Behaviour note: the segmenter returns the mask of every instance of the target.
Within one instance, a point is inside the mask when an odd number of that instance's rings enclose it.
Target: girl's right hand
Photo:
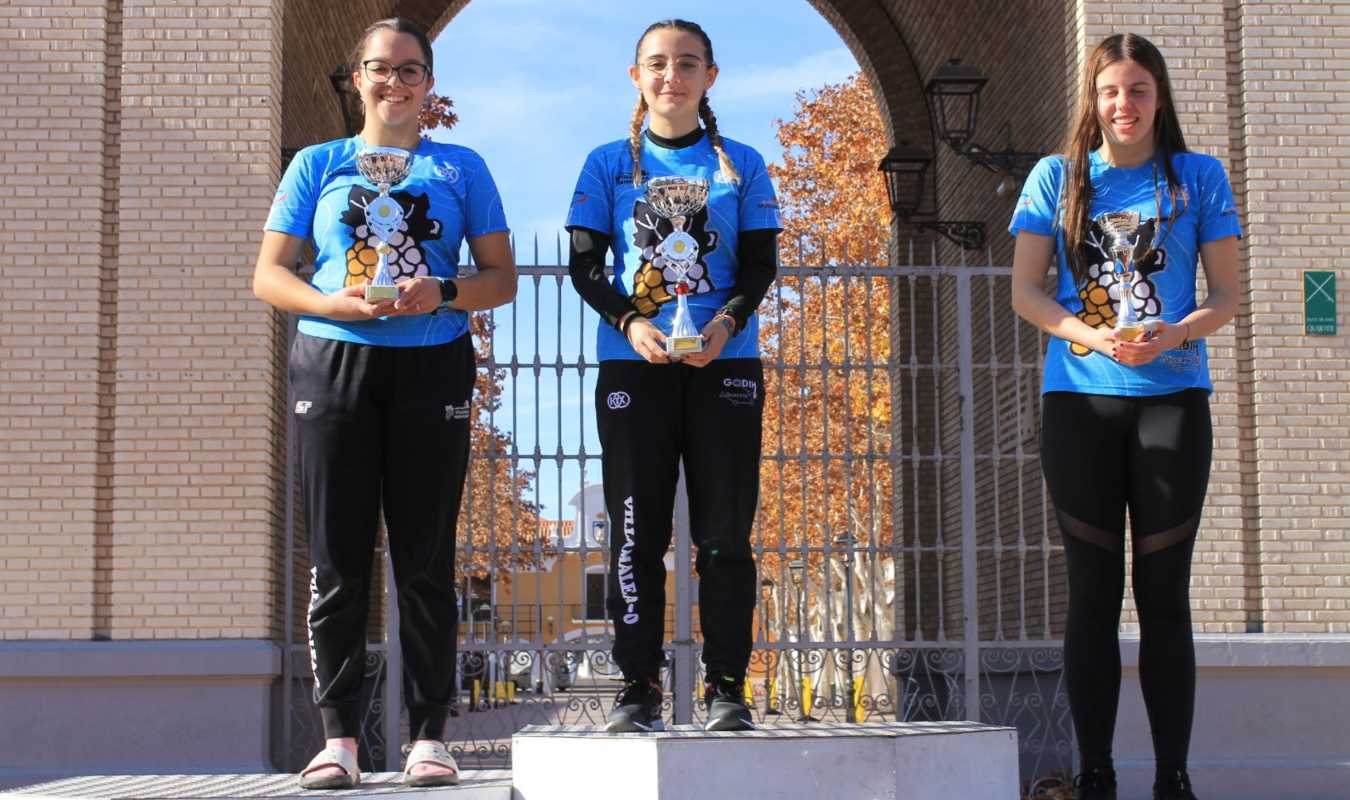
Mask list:
[[[636,316],[627,326],[626,334],[628,342],[638,354],[649,363],[658,364],[670,363],[670,359],[666,352],[665,347],[666,336],[650,321],[644,317]]]
[[[374,319],[390,314],[394,309],[394,300],[383,300],[373,304],[366,302],[364,298],[366,282],[360,284],[346,286],[336,292],[326,296],[326,304],[322,316],[337,321],[358,321]]]

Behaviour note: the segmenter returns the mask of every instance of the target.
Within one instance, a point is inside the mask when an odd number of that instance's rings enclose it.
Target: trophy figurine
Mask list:
[[[1113,260],[1118,280],[1119,304],[1114,327],[1122,341],[1136,341],[1144,335],[1147,327],[1133,304],[1135,270],[1134,265],[1140,219],[1137,211],[1103,213],[1096,219],[1104,234],[1108,248]]]
[[[362,175],[378,187],[379,195],[365,207],[366,227],[380,239],[376,249],[378,260],[374,277],[365,289],[365,299],[368,304],[383,300],[396,300],[400,294],[389,272],[388,255],[392,249],[389,242],[401,227],[404,217],[402,206],[389,195],[391,187],[403,181],[411,171],[412,153],[406,150],[390,147],[370,147],[357,154],[357,166]]]
[[[707,202],[709,187],[708,180],[668,176],[650,179],[646,192],[646,202],[658,213],[670,220],[674,230],[655,248],[656,259],[666,279],[674,284],[677,306],[672,328],[666,339],[666,350],[669,355],[682,356],[702,352],[704,339],[694,325],[686,298],[695,291],[689,280],[689,273],[697,266],[700,249],[697,240],[684,230],[688,217],[702,209]]]

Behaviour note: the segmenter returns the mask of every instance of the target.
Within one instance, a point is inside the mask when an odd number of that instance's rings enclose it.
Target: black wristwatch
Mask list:
[[[441,296],[441,301],[437,308],[447,308],[458,297],[458,288],[456,284],[452,279],[436,278],[436,280],[439,285]]]

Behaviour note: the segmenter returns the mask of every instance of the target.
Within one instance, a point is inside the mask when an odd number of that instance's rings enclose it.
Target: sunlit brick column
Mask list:
[[[1350,161],[1347,117],[1330,88],[1345,77],[1350,9],[1340,4],[1236,2],[1122,4],[1079,0],[1079,32],[1084,51],[1111,32],[1131,29],[1152,38],[1167,57],[1189,146],[1226,160],[1244,218],[1243,302],[1240,320],[1210,340],[1215,381],[1216,453],[1208,513],[1199,548],[1193,585],[1198,624],[1212,631],[1350,632],[1350,592],[1343,577],[1350,571],[1350,518],[1343,486],[1350,469],[1350,395],[1344,312],[1338,337],[1308,337],[1303,332],[1301,269],[1335,269],[1350,235],[1350,201],[1341,179]],[[1343,274],[1338,287],[1340,308],[1345,309],[1350,292]]]
[[[275,598],[280,592],[277,452],[285,445],[276,397],[277,323],[272,312],[252,297],[248,287],[259,238],[279,168],[280,8],[276,0],[240,0],[232,3],[132,0],[125,3],[117,294],[112,547],[112,637],[119,639],[270,638],[277,630]]]
[[[104,285],[106,125],[105,85],[108,75],[108,4],[100,0],[79,0],[61,4],[46,2],[6,3],[0,9],[0,58],[12,82],[0,96],[0,178],[4,199],[0,206],[0,224],[7,231],[4,290],[0,292],[0,557],[0,638],[89,639],[95,632],[95,551],[100,492],[100,355],[105,344],[99,322],[101,290]]]

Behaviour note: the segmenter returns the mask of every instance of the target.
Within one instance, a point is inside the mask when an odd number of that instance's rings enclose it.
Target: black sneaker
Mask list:
[[[707,711],[706,731],[741,731],[754,729],[751,713],[744,701],[744,679],[718,673],[711,673],[705,683],[704,700]]]
[[[1188,774],[1181,770],[1169,770],[1157,775],[1153,788],[1153,800],[1198,800],[1192,789]]]
[[[1117,785],[1116,776],[1113,769],[1107,768],[1095,768],[1086,770],[1074,778],[1074,800],[1117,800]]]
[[[661,718],[662,692],[659,682],[649,678],[628,679],[616,695],[614,707],[608,717],[605,731],[611,733],[664,731],[664,724]]]

